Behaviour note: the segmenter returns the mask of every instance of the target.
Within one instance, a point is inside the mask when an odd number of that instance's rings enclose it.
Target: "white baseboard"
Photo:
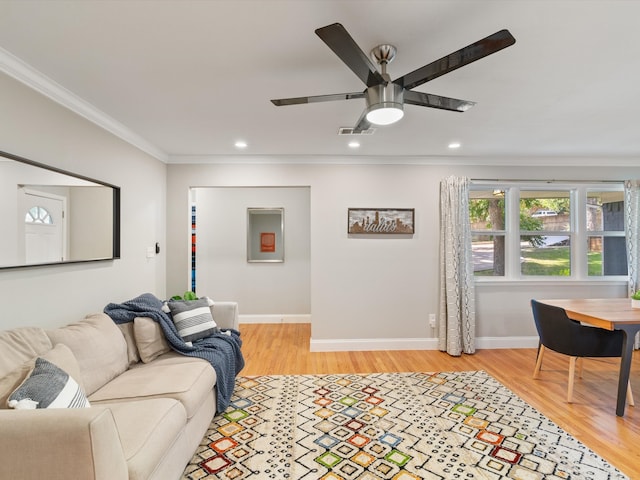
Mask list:
[[[255,324],[266,323],[311,323],[311,314],[265,314],[247,315],[239,314],[239,323]]]
[[[313,337],[310,341],[310,352],[317,352],[344,351],[365,351],[388,350],[437,350],[437,339],[433,338],[405,338],[383,339],[340,339],[314,340]]]
[[[480,337],[476,339],[476,349],[504,349],[533,348],[537,348],[539,343],[539,336],[532,336],[530,337]]]
[[[366,351],[387,350],[438,350],[438,340],[435,338],[404,338],[382,339],[340,339],[314,340],[313,337],[310,341],[310,352]],[[476,349],[484,349],[525,348],[536,348],[538,345],[538,336],[533,337],[481,337],[476,339]]]

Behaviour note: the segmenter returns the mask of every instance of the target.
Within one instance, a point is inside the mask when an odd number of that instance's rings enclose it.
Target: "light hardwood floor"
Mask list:
[[[539,380],[532,379],[536,354],[536,349],[479,350],[475,354],[456,357],[437,351],[316,352],[309,352],[310,324],[242,324],[240,328],[246,365],[241,374],[246,376],[288,374],[362,373],[385,372],[484,370],[579,440],[619,469],[632,479],[640,479],[640,357],[635,353],[630,377],[637,407],[627,406],[624,418],[615,416],[615,407],[619,359],[585,359],[583,378],[576,378],[573,404],[566,403],[567,380],[569,363],[567,357],[548,351],[545,355]]]

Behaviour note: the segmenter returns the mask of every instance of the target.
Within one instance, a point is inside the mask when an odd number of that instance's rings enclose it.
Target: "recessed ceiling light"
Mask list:
[[[235,147],[241,149],[243,149],[247,147],[248,146],[247,142],[240,140],[235,142]]]
[[[360,147],[360,143],[356,141],[350,141],[348,144],[349,147],[355,149]]]
[[[451,142],[448,146],[449,149],[456,149],[461,147],[461,143],[457,142]]]

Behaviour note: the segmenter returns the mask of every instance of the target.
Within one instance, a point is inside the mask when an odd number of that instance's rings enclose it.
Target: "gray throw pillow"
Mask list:
[[[91,406],[83,390],[73,378],[54,364],[40,357],[36,359],[34,369],[21,385],[9,396],[8,403],[9,408],[37,408],[41,409],[48,408],[85,408]]]
[[[163,310],[170,312],[179,335],[186,342],[193,342],[211,335],[219,331],[211,313],[210,306],[213,305],[213,301],[206,297],[195,300],[179,300],[166,302]]]

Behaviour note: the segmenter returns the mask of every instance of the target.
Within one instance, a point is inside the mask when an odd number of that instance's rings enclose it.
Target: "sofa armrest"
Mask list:
[[[128,471],[115,421],[110,410],[102,407],[92,407],[84,409],[48,409],[22,410],[0,409],[0,450],[2,457],[0,464],[0,479],[29,479],[66,480],[74,478],[92,480],[119,480],[128,478]]]
[[[232,329],[239,330],[239,319],[238,306],[237,302],[223,301],[222,302],[214,301],[212,312],[215,321],[218,327],[222,329]]]

